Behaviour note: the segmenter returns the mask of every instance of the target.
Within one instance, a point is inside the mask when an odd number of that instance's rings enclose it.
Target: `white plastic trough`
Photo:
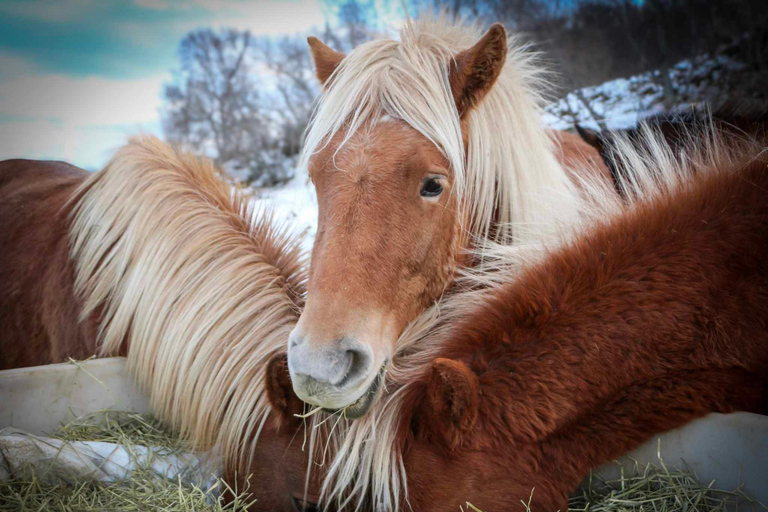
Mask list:
[[[61,424],[81,415],[107,408],[138,412],[148,412],[148,401],[125,368],[123,357],[92,360],[77,364],[61,364],[4,371],[0,371],[0,429],[11,426],[38,435],[48,434],[56,430]],[[636,461],[642,465],[649,463],[658,464],[658,446],[666,466],[680,466],[682,461],[706,484],[714,480],[717,488],[734,491],[739,485],[752,498],[768,505],[768,416],[745,413],[727,415],[713,414],[692,423],[683,428],[657,437],[618,462],[604,466],[597,472],[603,477],[616,479],[622,466],[631,473]]]

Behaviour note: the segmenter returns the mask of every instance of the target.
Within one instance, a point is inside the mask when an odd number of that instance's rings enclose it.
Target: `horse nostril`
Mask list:
[[[289,349],[292,349],[302,344],[304,340],[302,336],[297,333],[295,329],[290,333],[289,338]]]
[[[341,376],[341,380],[335,383],[335,386],[342,387],[346,384],[356,383],[366,377],[372,358],[368,351],[356,347],[346,350],[347,361],[345,366],[345,370]]]

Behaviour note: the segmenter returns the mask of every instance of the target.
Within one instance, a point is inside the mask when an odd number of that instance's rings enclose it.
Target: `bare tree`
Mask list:
[[[165,102],[162,115],[165,134],[169,140],[186,144],[212,157],[220,164],[244,178],[257,179],[264,176],[268,182],[276,169],[269,169],[264,160],[264,151],[270,149],[273,128],[270,124],[271,119],[262,112],[259,92],[262,87],[254,72],[253,39],[249,33],[229,29],[218,31],[207,29],[193,32],[186,36],[180,47],[181,66],[175,82],[165,88]]]

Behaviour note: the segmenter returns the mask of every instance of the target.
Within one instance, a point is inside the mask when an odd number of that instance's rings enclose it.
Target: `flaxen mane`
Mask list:
[[[212,163],[177,151],[153,138],[140,138],[123,147],[102,171],[91,175],[72,198],[71,256],[75,264],[75,290],[83,299],[82,318],[99,315],[99,355],[115,355],[127,350],[128,365],[150,397],[152,409],[198,447],[205,448],[217,444],[230,458],[248,453],[248,438],[254,443],[269,411],[263,388],[265,362],[283,347],[298,316],[304,293],[304,263],[297,239],[273,225],[271,214],[254,211],[247,197],[233,190],[218,174]]]
[[[526,241],[551,232],[564,220],[577,217],[579,207],[576,190],[555,156],[554,143],[544,128],[541,113],[542,93],[548,86],[541,67],[536,65],[534,54],[514,40],[510,40],[506,64],[493,87],[468,113],[467,150],[465,154],[461,123],[449,80],[449,72],[455,55],[473,45],[482,33],[475,27],[452,23],[445,17],[435,20],[407,21],[398,40],[380,39],[360,45],[344,58],[331,77],[310,125],[300,165],[306,165],[313,154],[324,147],[334,133],[341,131],[349,138],[369,121],[385,116],[401,119],[435,144],[447,158],[455,175],[456,190],[463,202],[471,233],[481,239],[494,232],[494,239]],[[499,225],[507,230],[496,230]]]

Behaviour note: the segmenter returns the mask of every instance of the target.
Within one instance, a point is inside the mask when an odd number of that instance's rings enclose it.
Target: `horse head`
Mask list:
[[[289,340],[288,365],[296,394],[305,402],[331,410],[344,408],[347,419],[361,416],[368,410],[403,329],[450,286],[457,268],[465,264],[463,250],[468,243],[457,185],[456,162],[420,129],[397,117],[391,109],[371,111],[361,123],[348,119],[308,156],[307,165],[318,196],[319,226],[312,253],[307,304]],[[449,85],[453,104],[444,109],[449,122],[466,133],[466,114],[489,92],[504,65],[507,45],[504,27],[495,24],[475,45],[452,56],[446,69]],[[319,78],[327,92],[326,102],[332,102],[335,84],[355,79],[356,65],[314,38],[308,39]],[[397,53],[407,51],[391,45],[378,48],[388,54],[386,66],[377,68],[378,80],[400,80],[405,76],[392,69],[402,60],[414,57]],[[349,55],[370,51],[364,44]],[[429,90],[412,90],[412,94],[429,94]],[[368,58],[365,69],[376,65]],[[372,103],[387,104],[386,97]]]

